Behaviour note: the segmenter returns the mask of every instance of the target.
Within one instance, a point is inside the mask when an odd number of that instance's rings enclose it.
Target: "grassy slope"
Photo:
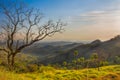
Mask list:
[[[120,65],[111,65],[113,66],[109,66],[101,67],[99,72],[97,69],[93,68],[89,69],[75,70],[56,70],[50,67],[41,67],[39,71],[38,72],[30,73],[24,73],[20,74],[12,72],[9,72],[5,70],[5,69],[1,67],[0,70],[0,80],[87,80],[87,76],[88,76],[88,80],[120,80]]]

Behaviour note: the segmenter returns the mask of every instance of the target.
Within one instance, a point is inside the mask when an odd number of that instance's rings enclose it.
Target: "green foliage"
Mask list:
[[[99,76],[96,74],[89,74],[89,78],[97,78]]]
[[[72,63],[75,64],[78,62],[76,60],[72,60]]]
[[[38,70],[39,69],[38,65],[34,64],[29,64],[27,67],[29,71],[30,72],[34,72]]]
[[[93,53],[90,58],[91,59],[93,60],[98,59],[98,54],[97,53]]]
[[[15,70],[14,71],[18,73],[29,72],[29,71],[25,64],[21,64],[19,63],[17,64],[16,62],[15,66]]]
[[[63,65],[66,66],[67,64],[66,60],[65,62],[64,60]]]
[[[115,56],[114,61],[115,64],[120,64],[120,56]]]
[[[70,70],[56,69],[52,67],[48,66],[42,66],[40,67],[38,72],[30,73],[18,73],[7,71],[6,68],[2,67],[0,67],[0,80],[88,80],[86,79],[91,80],[120,80],[120,65],[113,65],[111,66],[107,66],[101,67],[101,70],[99,71],[94,68],[85,69],[77,70]]]
[[[120,76],[114,73],[110,73],[104,76],[103,77],[102,79],[105,80],[119,80],[120,78]]]
[[[107,61],[101,61],[100,64],[102,66],[106,66],[110,63]]]
[[[42,66],[39,68],[39,72],[41,73],[48,72],[52,72],[50,71],[54,72],[56,70],[52,67],[48,66]]]
[[[74,52],[74,56],[77,56],[78,55],[78,51],[76,49]]]

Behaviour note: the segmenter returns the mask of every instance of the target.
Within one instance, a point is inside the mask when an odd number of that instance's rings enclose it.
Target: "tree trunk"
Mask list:
[[[7,62],[9,70],[11,70],[11,55],[9,53],[7,56]]]
[[[98,61],[98,71],[100,71],[100,61]]]
[[[7,55],[7,64],[10,71],[13,70],[14,70],[15,58],[15,54],[13,53],[11,53]]]
[[[10,59],[11,55],[8,54],[7,57],[7,62],[9,66],[10,64]]]
[[[15,55],[12,55],[11,62],[11,68],[14,69],[14,65],[15,61],[14,62]]]

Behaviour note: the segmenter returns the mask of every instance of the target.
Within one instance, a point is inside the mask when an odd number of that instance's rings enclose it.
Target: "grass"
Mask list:
[[[38,71],[31,73],[18,73],[7,71],[4,67],[0,67],[0,80],[120,80],[120,65],[112,65],[110,66],[105,66],[100,68],[100,71],[99,71],[95,68],[86,69],[78,70],[58,70],[51,67],[46,66],[42,66]]]

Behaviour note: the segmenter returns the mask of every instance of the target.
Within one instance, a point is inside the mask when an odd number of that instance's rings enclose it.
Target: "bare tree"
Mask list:
[[[1,10],[3,14],[1,15],[4,15],[3,19],[4,19],[0,26],[0,39],[4,41],[6,45],[1,46],[0,49],[2,51],[6,53],[7,53],[7,61],[10,68],[12,68],[14,67],[15,59],[14,61],[15,56],[25,48],[33,44],[34,43],[39,41],[42,40],[48,36],[52,37],[55,33],[60,32],[64,31],[62,27],[66,25],[64,24],[59,20],[56,22],[52,22],[54,21],[50,20],[46,22],[44,21],[46,23],[41,22],[43,16],[38,9],[29,8],[29,9],[24,7],[23,4],[13,4],[12,7],[1,6]]]

